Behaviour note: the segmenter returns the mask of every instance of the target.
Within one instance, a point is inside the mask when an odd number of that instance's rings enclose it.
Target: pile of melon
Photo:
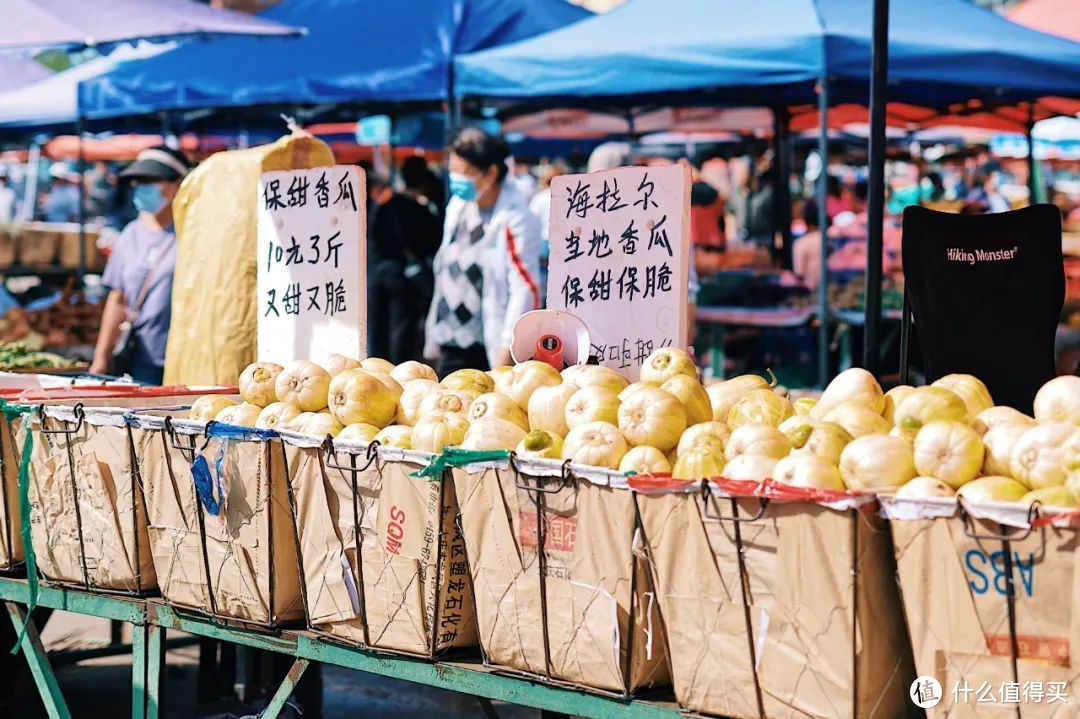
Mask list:
[[[677,479],[773,480],[797,487],[886,492],[903,497],[965,496],[971,499],[1032,502],[1065,507],[1080,505],[1080,377],[1058,377],[1041,388],[1034,402],[1034,418],[994,403],[983,382],[971,375],[951,374],[925,387],[900,386],[884,392],[872,375],[858,368],[839,374],[818,398],[792,401],[761,377],[746,375],[704,387],[692,358],[681,350],[666,347],[647,358],[636,383],[607,367],[583,364],[559,371],[537,360],[486,371],[462,369],[438,381],[433,368],[411,360],[396,366],[378,357],[359,360],[336,355],[323,367],[303,360],[286,367],[268,363],[252,363],[239,378],[241,403],[218,395],[199,398],[192,407],[192,419],[283,430],[436,453],[449,446],[478,450],[512,450],[523,456],[563,460],[635,474],[668,474]]]

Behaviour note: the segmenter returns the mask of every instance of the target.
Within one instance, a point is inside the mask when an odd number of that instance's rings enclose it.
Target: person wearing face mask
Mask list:
[[[164,146],[142,151],[130,166],[120,174],[120,180],[133,182],[132,201],[139,215],[124,228],[113,247],[101,281],[109,290],[103,312],[99,336],[91,372],[128,375],[144,384],[160,385],[163,376],[166,343],[171,317],[171,295],[176,256],[176,243],[173,227],[172,201],[190,167],[182,152]]]
[[[486,369],[512,363],[509,350],[513,325],[521,314],[540,307],[542,302],[538,283],[540,231],[538,219],[528,209],[528,198],[521,195],[512,182],[507,182],[509,148],[505,141],[473,127],[460,130],[449,145],[449,188],[452,196],[446,210],[443,239],[434,261],[435,287],[425,329],[425,358],[437,360],[440,377],[462,368]]]

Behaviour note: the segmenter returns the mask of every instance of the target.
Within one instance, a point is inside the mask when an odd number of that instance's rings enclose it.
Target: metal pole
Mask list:
[[[445,166],[443,174],[443,189],[444,207],[440,208],[440,212],[444,211],[451,198],[449,179],[449,148],[460,121],[460,117],[457,111],[459,107],[454,92],[453,69],[453,63],[451,62],[448,70],[446,106],[444,111],[445,137]]]
[[[818,384],[823,389],[829,380],[829,313],[828,290],[828,242],[827,238],[828,218],[826,210],[827,201],[828,151],[828,77],[820,79],[818,92],[819,122],[818,154],[821,160],[821,167],[816,188],[821,245],[820,254],[820,266],[818,290]]]
[[[781,234],[781,247],[780,258],[782,267],[789,270],[792,266],[792,251],[790,173],[791,164],[789,134],[789,114],[786,107],[780,106],[773,109],[774,127],[774,150],[776,161],[777,184],[774,196],[774,211],[778,228]]]
[[[864,342],[863,365],[870,373],[877,374],[880,360],[879,329],[881,315],[882,251],[884,208],[885,115],[888,54],[888,30],[889,0],[875,0],[873,19],[872,68],[870,91],[869,171],[868,194],[868,223]]]
[[[392,112],[387,115],[389,122],[388,153],[388,168],[387,175],[390,188],[393,189],[398,176],[397,168],[395,158],[395,148],[394,133],[396,122],[396,117]]]
[[[1039,190],[1038,163],[1035,156],[1035,150],[1033,134],[1034,120],[1034,102],[1030,102],[1028,108],[1028,120],[1026,124],[1026,137],[1028,156],[1027,160],[1029,176],[1028,178],[1029,200],[1029,205],[1033,205],[1041,201]]]
[[[76,124],[78,137],[79,210],[79,218],[77,283],[80,289],[83,285],[87,267],[86,236],[85,230],[87,218],[86,187],[86,165],[84,147],[84,121],[81,115],[78,115]]]
[[[179,149],[179,144],[174,135],[170,116],[168,112],[161,112],[162,143],[170,148]]]
[[[18,217],[22,221],[28,222],[33,220],[36,214],[41,154],[41,144],[35,139],[29,150],[26,172],[26,179],[24,183],[23,195]]]

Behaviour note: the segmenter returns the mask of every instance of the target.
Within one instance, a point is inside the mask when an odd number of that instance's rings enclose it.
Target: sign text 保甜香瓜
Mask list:
[[[258,236],[258,359],[283,363],[305,358],[321,364],[332,352],[363,358],[366,347],[366,191],[363,173],[351,165],[263,173],[259,187]]]

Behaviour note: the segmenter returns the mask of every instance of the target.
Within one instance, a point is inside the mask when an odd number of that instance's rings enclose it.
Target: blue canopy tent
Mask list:
[[[891,100],[939,107],[971,98],[1011,103],[1051,95],[1080,98],[1080,44],[1024,28],[966,0],[903,0],[889,17],[887,0],[782,0],[751,5],[738,0],[634,0],[612,12],[538,37],[457,58],[455,90],[460,94],[532,105],[606,106],[637,107],[647,98],[664,103],[769,104],[777,109],[777,145],[785,141],[784,105],[817,101],[820,117],[819,156],[827,158],[827,114],[830,101],[865,101],[867,89],[872,86],[872,160],[881,154],[879,134],[883,135],[885,75]],[[877,310],[870,290],[867,303],[867,346],[876,353]],[[868,288],[880,273],[880,236],[870,238]],[[826,322],[820,322],[819,359],[822,385],[826,375],[827,345]],[[829,312],[825,281],[819,287],[819,315],[824,319]],[[825,175],[822,171],[818,189],[818,206],[825,207]],[[880,163],[870,162],[877,181],[871,191],[880,194]],[[880,203],[871,201],[872,223],[879,221]],[[887,38],[888,64],[879,62]],[[828,277],[823,250],[821,277]]]
[[[457,54],[480,50],[534,36],[583,19],[591,14],[563,0],[415,0],[407,5],[381,0],[286,0],[260,16],[286,24],[300,23],[308,29],[307,35],[280,48],[237,37],[195,47],[182,47],[152,59],[126,63],[80,85],[79,108],[86,119],[181,111],[259,106],[382,105],[447,102],[451,97],[453,59]]]
[[[736,0],[633,0],[609,13],[530,39],[457,58],[455,88],[459,95],[525,101],[619,102],[620,98],[640,103],[643,95],[662,100],[685,98],[739,102],[816,102],[815,83],[827,77],[836,101],[864,99],[870,73],[872,0],[786,0],[749,4]],[[1080,44],[1025,28],[966,0],[904,0],[893,9],[889,30],[889,87],[891,100],[939,106],[976,95],[1003,101],[1022,100],[1049,95],[1080,96]]]

